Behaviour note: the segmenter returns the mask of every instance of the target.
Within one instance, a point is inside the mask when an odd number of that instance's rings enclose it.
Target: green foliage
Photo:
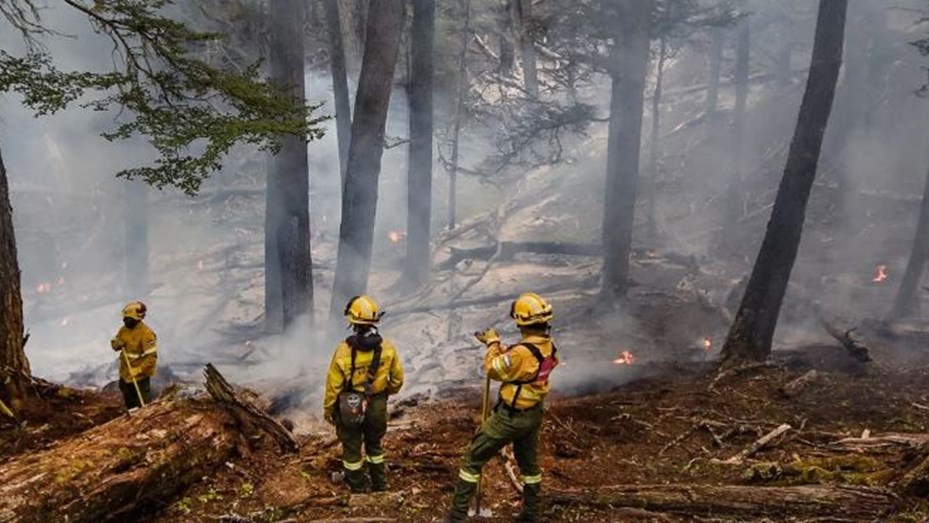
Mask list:
[[[153,164],[130,168],[117,174],[126,178],[139,178],[158,188],[173,186],[193,195],[210,173],[220,168],[222,159],[235,144],[250,144],[273,153],[279,149],[279,136],[287,134],[303,136],[310,140],[321,137],[320,118],[311,118],[318,105],[308,105],[287,90],[260,79],[257,65],[242,69],[214,67],[198,57],[197,50],[222,38],[220,34],[199,32],[164,14],[173,0],[96,0],[91,6],[80,0],[62,0],[64,4],[84,14],[99,34],[109,37],[115,46],[113,70],[104,72],[64,72],[56,68],[48,52],[34,47],[25,57],[15,57],[0,50],[0,92],[18,92],[24,97],[24,103],[40,115],[49,114],[79,102],[81,107],[98,111],[119,110],[120,120],[115,128],[102,135],[109,141],[144,135],[159,154]],[[6,14],[10,4],[31,5],[29,0],[0,0],[0,12],[29,39],[43,29],[37,15],[31,19],[25,14],[17,19]]]

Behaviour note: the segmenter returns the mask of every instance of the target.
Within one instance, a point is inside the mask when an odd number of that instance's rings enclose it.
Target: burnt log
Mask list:
[[[521,253],[599,257],[602,256],[602,247],[598,244],[585,244],[566,242],[500,242],[499,247],[500,254],[498,259],[503,261],[512,260],[517,254]],[[451,269],[459,262],[467,259],[488,260],[497,253],[498,245],[492,245],[465,249],[451,247],[451,257],[436,267],[441,270]]]
[[[880,520],[883,515],[893,510],[898,498],[892,491],[879,488],[819,485],[776,487],[683,484],[679,485],[617,485],[588,490],[577,489],[553,491],[546,495],[548,502],[558,505],[575,505],[600,508],[633,507],[650,511],[680,514],[690,516],[728,516],[753,519],[766,516],[782,518],[786,516],[799,517],[814,517],[826,514],[836,518],[843,517],[855,520]]]
[[[0,522],[37,523],[51,521],[66,521],[73,523],[132,520],[137,515],[164,508],[164,503],[192,484],[212,474],[246,443],[260,439],[245,430],[276,431],[255,406],[236,392],[212,368],[212,382],[207,385],[211,392],[220,391],[220,396],[212,398],[202,396],[185,400],[166,399],[156,401],[129,415],[116,419],[58,443],[47,449],[0,462]]]

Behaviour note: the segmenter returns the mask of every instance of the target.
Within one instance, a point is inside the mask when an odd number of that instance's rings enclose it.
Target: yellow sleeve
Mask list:
[[[491,346],[485,357],[484,368],[492,380],[504,382],[524,381],[532,378],[536,373],[538,362],[526,349],[519,345],[504,350],[501,344],[497,343]]]
[[[334,413],[336,406],[338,395],[342,390],[345,380],[342,370],[339,366],[337,360],[338,351],[337,349],[332,358],[327,375],[324,402],[324,414],[330,416]]]
[[[144,356],[139,363],[139,375],[145,377],[151,377],[155,375],[157,364],[157,337],[153,330],[147,328],[143,334],[142,342],[143,344],[143,352]]]
[[[110,339],[111,347],[114,351],[118,351],[123,349],[125,345],[125,341],[122,338],[123,329],[121,328],[111,340]]]
[[[395,348],[394,350],[392,362],[388,378],[388,395],[396,395],[402,388],[404,381],[404,370],[402,366],[402,362]]]

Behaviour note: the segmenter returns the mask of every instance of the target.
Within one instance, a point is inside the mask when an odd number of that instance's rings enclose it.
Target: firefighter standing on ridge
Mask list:
[[[157,360],[157,338],[155,332],[143,322],[148,309],[143,302],[133,301],[124,307],[122,313],[124,324],[111,341],[111,346],[114,351],[121,351],[119,371],[119,388],[123,396],[127,409],[138,408],[151,401],[151,378],[155,375]]]
[[[522,475],[523,488],[523,506],[517,522],[538,522],[541,514],[541,471],[538,460],[538,449],[543,417],[543,402],[550,389],[549,374],[558,365],[557,352],[551,336],[552,306],[536,293],[525,293],[513,302],[510,314],[521,331],[522,341],[508,348],[503,346],[496,331],[492,328],[474,335],[488,347],[483,366],[490,378],[502,382],[498,402],[492,414],[483,424],[471,443],[462,463],[450,512],[445,519],[446,523],[459,523],[467,519],[469,500],[476,493],[483,466],[505,446],[512,443],[515,457]]]
[[[381,337],[376,326],[383,315],[372,298],[365,296],[357,296],[349,301],[345,310],[345,315],[354,332],[336,348],[328,371],[324,407],[324,415],[327,422],[335,425],[338,438],[342,445],[345,480],[352,492],[366,492],[369,487],[363,461],[367,461],[371,491],[387,491],[386,465],[381,442],[387,430],[387,399],[401,390],[404,377],[401,361],[393,344]],[[362,444],[366,457],[362,459]]]

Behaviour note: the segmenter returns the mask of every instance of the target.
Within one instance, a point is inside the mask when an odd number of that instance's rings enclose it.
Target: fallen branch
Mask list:
[[[714,463],[730,465],[737,465],[743,463],[745,459],[750,457],[768,445],[774,440],[793,428],[788,424],[782,424],[759,439],[754,442],[754,443],[737,454],[725,460],[713,460]]]
[[[780,389],[780,393],[787,398],[792,398],[797,396],[811,384],[818,380],[820,374],[815,370],[810,370],[799,377],[787,383]]]
[[[698,516],[732,516],[752,520],[766,516],[783,517],[821,516],[825,514],[838,518],[843,517],[859,521],[881,520],[882,516],[895,508],[898,497],[887,489],[848,486],[814,485],[786,487],[772,487],[687,484],[683,485],[621,485],[600,487],[596,489],[578,489],[551,491],[545,497],[550,503],[558,505],[577,505],[613,509],[623,507],[631,507],[650,511],[675,513],[689,517]]]
[[[820,316],[820,322],[824,329],[844,347],[852,358],[861,363],[867,363],[872,361],[869,348],[864,343],[852,336],[856,328],[851,328],[844,331]]]

